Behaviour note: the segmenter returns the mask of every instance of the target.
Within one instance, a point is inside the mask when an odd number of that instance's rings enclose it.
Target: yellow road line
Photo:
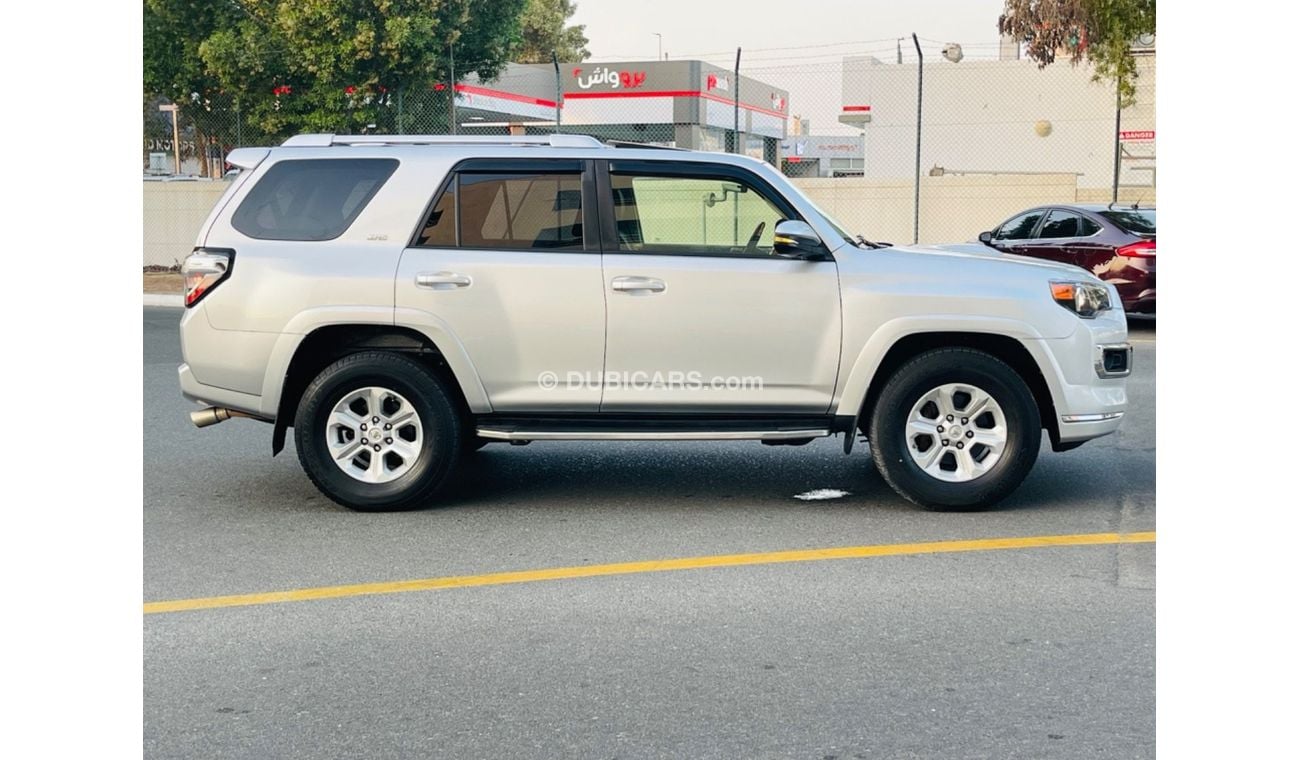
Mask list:
[[[910,555],[1054,547],[1151,543],[1155,541],[1155,532],[1105,533],[955,540],[918,543],[871,545],[694,557],[519,571],[307,588],[282,591],[150,602],[144,604],[144,614],[150,614],[410,592],[668,571],[812,561]]]

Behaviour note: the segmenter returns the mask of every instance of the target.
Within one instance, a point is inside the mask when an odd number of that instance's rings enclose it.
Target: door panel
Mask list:
[[[1077,263],[1071,245],[1077,239],[1079,218],[1077,214],[1060,209],[1052,209],[1042,223],[1033,239],[1026,242],[1021,252],[1029,256],[1072,265]]]
[[[837,268],[834,262],[641,254],[605,254],[604,265],[609,335],[606,350],[606,387],[600,411],[623,412],[686,411],[825,412],[830,406],[838,366],[841,332]],[[652,286],[638,291],[616,290],[613,283],[620,278],[635,278]]]
[[[604,299],[599,255],[493,250],[463,251],[409,248],[403,253],[396,280],[396,307],[420,309],[438,316],[463,343],[488,395],[494,411],[597,411],[600,400],[599,376],[604,362]],[[570,386],[564,381],[571,371],[585,379]],[[559,382],[549,387],[542,375],[550,372]],[[469,283],[436,282],[421,286],[418,278]]]
[[[416,241],[421,245],[404,250],[396,275],[395,298],[397,309],[421,309],[441,319],[463,344],[495,411],[598,411],[605,338],[604,288],[592,207],[593,183],[575,170],[576,162],[477,159],[462,165],[432,207]]]

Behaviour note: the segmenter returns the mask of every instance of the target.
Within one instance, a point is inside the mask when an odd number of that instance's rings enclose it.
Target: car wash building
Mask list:
[[[733,151],[733,135],[738,116],[741,152],[780,166],[780,143],[786,135],[789,92],[698,60],[560,64],[558,89],[553,65],[511,64],[497,80],[483,81],[472,78],[454,86],[458,133],[553,132],[558,117],[561,130],[579,132],[608,140],[622,140],[709,151]]]

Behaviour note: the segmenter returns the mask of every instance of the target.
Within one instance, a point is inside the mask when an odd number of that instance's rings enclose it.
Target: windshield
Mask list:
[[[1124,230],[1133,234],[1154,236],[1156,232],[1156,213],[1154,209],[1131,209],[1127,210],[1114,210],[1100,211],[1101,215]]]

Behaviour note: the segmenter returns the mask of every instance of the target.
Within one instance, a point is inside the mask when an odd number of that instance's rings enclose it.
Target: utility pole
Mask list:
[[[738,154],[742,152],[740,144],[740,127],[739,113],[740,77],[739,70],[741,54],[741,48],[737,47],[734,75],[732,85],[732,89],[734,100],[733,146],[734,152]]]
[[[448,86],[449,96],[450,134],[457,135],[456,112],[456,80],[454,58],[454,49],[449,43],[448,50],[449,59],[450,81]]]
[[[651,33],[658,38],[658,53],[657,60],[663,60],[663,54],[662,43],[663,35],[660,33]]]
[[[179,139],[178,118],[178,105],[174,104],[159,105],[159,111],[164,112],[170,112],[172,121],[173,133],[174,163],[174,175],[181,175],[180,143]]]
[[[920,190],[921,144],[923,90],[923,56],[917,36],[914,32],[912,36],[918,56],[918,84],[917,107],[917,130],[914,187],[914,227],[913,244],[917,244],[919,240],[919,219],[920,211],[919,206]]]

